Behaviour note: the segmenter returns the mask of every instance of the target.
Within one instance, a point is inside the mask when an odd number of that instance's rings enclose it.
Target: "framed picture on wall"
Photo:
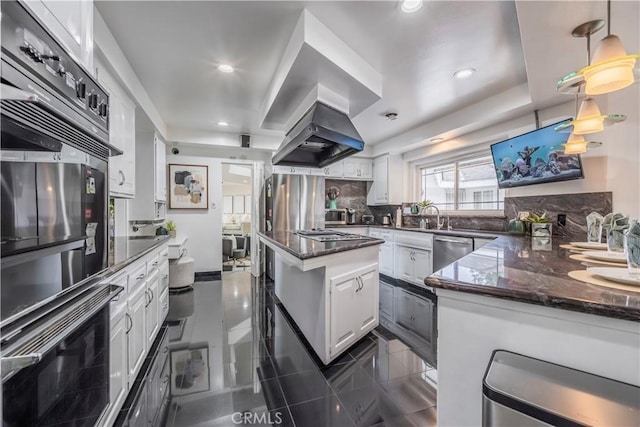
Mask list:
[[[169,209],[208,209],[208,167],[203,165],[169,164],[169,187],[170,191],[169,196]]]
[[[210,387],[209,358],[209,350],[208,343],[202,343],[202,347],[198,348],[190,348],[175,350],[171,351],[171,394],[174,396],[180,396],[208,391]]]

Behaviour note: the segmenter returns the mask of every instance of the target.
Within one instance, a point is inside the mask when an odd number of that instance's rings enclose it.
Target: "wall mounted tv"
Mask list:
[[[584,178],[580,154],[564,155],[564,146],[570,134],[557,132],[553,129],[560,123],[567,122],[562,121],[504,141],[493,144],[491,148],[499,189]]]

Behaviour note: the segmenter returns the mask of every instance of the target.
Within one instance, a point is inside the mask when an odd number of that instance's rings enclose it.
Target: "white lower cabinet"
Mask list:
[[[106,280],[111,284],[123,287],[124,291],[111,304],[110,353],[110,407],[102,425],[108,426],[113,424],[136,378],[168,312],[168,261],[163,262],[158,269],[159,260],[166,258],[162,255],[167,253],[167,244],[157,249],[117,274],[115,278]]]
[[[330,278],[330,312],[331,321],[330,342],[331,354],[339,353],[369,331],[372,325],[376,325],[378,321],[378,272],[377,263],[340,276]]]
[[[395,268],[396,278],[409,282],[419,284],[423,284],[424,278],[428,276],[432,273],[432,255],[431,250],[413,248],[397,245],[395,251]]]
[[[145,313],[147,329],[146,337],[147,343],[147,348],[150,348],[160,327],[159,320],[159,275],[156,269],[149,277],[146,283],[147,286],[146,291],[146,297],[147,301],[145,305]]]
[[[111,283],[119,286],[123,286],[125,290],[116,299],[111,302],[110,331],[109,363],[110,367],[109,392],[109,398],[110,406],[105,425],[111,425],[117,417],[119,408],[123,404],[128,392],[127,337],[127,320],[126,313],[127,309],[126,290],[128,276],[124,274],[124,277]]]
[[[380,273],[388,276],[393,277],[394,273],[394,247],[393,243],[387,242],[379,246],[379,269]]]
[[[133,384],[138,373],[145,359],[147,347],[146,320],[146,302],[147,290],[144,284],[136,289],[130,294],[128,304],[128,313],[127,313],[129,324],[127,331],[127,343],[129,378],[129,384]]]

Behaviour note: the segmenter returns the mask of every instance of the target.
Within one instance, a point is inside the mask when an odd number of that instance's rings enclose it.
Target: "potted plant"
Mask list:
[[[552,224],[551,219],[545,211],[541,216],[533,212],[524,220],[530,224],[532,237],[550,237],[552,233]]]
[[[176,225],[174,221],[172,220],[168,220],[166,223],[166,228],[168,231],[170,237],[175,238],[176,236]]]
[[[427,199],[428,200],[423,200],[421,201],[417,204],[420,209],[420,214],[422,215],[426,215],[427,213],[427,209],[435,204],[431,201]]]

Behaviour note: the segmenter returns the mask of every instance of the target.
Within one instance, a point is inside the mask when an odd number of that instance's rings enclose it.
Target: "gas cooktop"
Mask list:
[[[372,240],[372,238],[356,234],[352,234],[333,231],[327,230],[300,230],[295,232],[301,237],[318,241],[323,242],[339,241],[352,240]]]

